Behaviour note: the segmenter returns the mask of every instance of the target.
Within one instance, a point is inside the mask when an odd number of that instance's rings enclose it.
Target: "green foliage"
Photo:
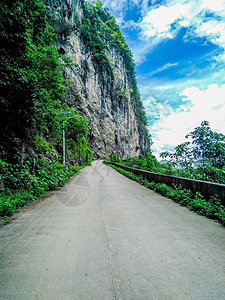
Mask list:
[[[143,169],[143,162],[140,158],[136,157],[132,157],[128,158],[124,160],[123,160],[122,164],[123,164],[130,167],[141,169]]]
[[[119,92],[119,96],[127,101],[129,100],[130,91],[122,87],[120,91]]]
[[[0,163],[1,184],[0,209],[0,215],[10,215],[21,205],[44,194],[47,190],[55,188],[65,183],[68,178],[77,171],[77,167],[70,167],[65,170],[64,166],[59,163],[63,159],[57,154],[62,152],[62,131],[63,121],[65,122],[66,136],[67,162],[77,164],[79,160],[87,161],[92,157],[86,141],[87,127],[86,121],[78,115],[76,111],[68,106],[65,102],[65,89],[61,69],[69,64],[68,59],[58,54],[53,46],[53,42],[55,37],[53,28],[48,23],[49,16],[41,0],[22,0],[14,1],[2,0],[0,4],[0,74],[0,86],[1,90],[0,99],[1,122],[0,149],[1,156]],[[67,120],[67,116],[58,114],[59,111],[70,111],[71,118]],[[62,63],[58,63],[60,56]]]
[[[199,180],[215,182],[225,184],[225,166],[221,169],[215,167],[209,164],[207,165],[200,165],[194,168],[190,166],[185,165],[184,169],[180,168],[177,168],[175,162],[171,161],[165,164],[160,164],[155,157],[155,156],[150,153],[146,153],[144,160],[138,157],[131,157],[126,159],[121,162],[123,165],[152,172],[170,175]],[[111,160],[113,162],[117,162],[119,161]],[[179,161],[179,166],[181,166],[180,163]]]
[[[43,154],[50,151],[52,154],[55,146],[59,152],[60,148],[58,140],[61,140],[62,122],[59,117],[58,111],[66,110],[70,110],[72,115],[76,115],[76,121],[72,122],[74,126],[73,133],[70,127],[69,140],[73,139],[74,143],[78,144],[89,152],[85,139],[87,132],[87,126],[85,120],[79,117],[76,112],[67,105],[64,101],[66,91],[63,85],[63,79],[60,69],[68,59],[61,57],[62,64],[59,63],[59,55],[55,50],[53,43],[55,36],[53,32],[53,28],[48,24],[48,13],[40,0],[23,0],[12,2],[4,0],[0,4],[0,10],[1,14],[0,25],[1,30],[0,37],[1,48],[0,51],[0,69],[1,73],[0,84],[1,89],[0,102],[0,108],[2,112],[2,133],[0,137],[0,146],[1,158],[12,163],[18,163],[21,158],[21,149],[24,144],[36,147],[37,153]],[[73,151],[74,145],[69,150]],[[71,140],[68,145],[72,145]]]
[[[158,164],[157,160],[154,155],[151,154],[153,153],[147,153],[146,157],[143,161],[143,163],[142,168],[146,170],[152,171],[153,172],[157,172],[159,168],[159,162]]]
[[[123,161],[123,165],[136,168],[145,170],[158,173],[162,173],[162,167],[158,162],[155,156],[150,152],[148,154],[147,152],[144,159],[142,159],[138,157],[131,157],[124,160]]]
[[[35,169],[35,173],[32,169],[32,166],[28,163],[24,164],[23,166],[19,165],[12,165],[1,160],[0,161],[0,173],[2,174],[1,181],[0,204],[0,216],[4,217],[12,215],[18,208],[26,203],[44,195],[45,191],[53,190],[60,186],[63,186],[70,176],[74,175],[82,167],[74,166],[70,166],[66,168],[61,164],[56,162],[50,163],[47,161],[41,159],[36,162]]]
[[[225,183],[225,136],[211,130],[207,121],[203,121],[200,126],[195,128],[195,130],[187,135],[186,138],[191,138],[191,142],[189,141],[177,146],[174,153],[165,152],[160,155],[162,158],[166,158],[170,160],[170,165],[174,171],[173,171],[176,175],[189,178],[201,180],[211,181],[221,183]]]
[[[203,165],[209,164],[214,167],[221,168],[225,166],[225,135],[215,132],[210,129],[209,122],[203,121],[199,127],[195,128],[195,130],[187,135],[186,138],[190,137],[192,139],[192,143],[193,147],[192,150],[193,159],[199,163]]]
[[[87,46],[89,46],[92,53],[95,59],[98,64],[100,70],[100,74],[103,75],[103,71],[108,72],[112,77],[112,70],[110,62],[108,56],[108,48],[105,38],[104,40],[105,30],[105,26],[106,18],[109,18],[109,13],[105,10],[102,9],[102,3],[99,1],[95,1],[91,2],[85,2],[84,9],[84,18],[83,23],[81,28],[82,32],[83,39]]]
[[[18,150],[24,141],[29,141],[35,127],[45,134],[49,133],[54,116],[51,108],[59,106],[59,101],[63,99],[64,89],[62,85],[62,77],[59,68],[58,55],[52,45],[54,37],[53,30],[49,25],[47,21],[47,14],[43,4],[37,0],[25,1],[27,0],[15,1],[2,0],[0,4],[0,15],[1,13],[0,26],[1,29],[0,38],[1,47],[0,52],[0,70],[1,74],[0,85],[2,92],[0,96],[0,110],[5,113],[2,116],[2,133],[0,139],[0,149],[4,156],[11,161],[15,162],[18,158]]]
[[[189,141],[177,146],[175,149],[175,153],[171,153],[167,152],[161,153],[161,157],[168,158],[182,168],[189,167],[195,165],[209,165],[213,167],[219,168],[223,168],[225,165],[225,135],[212,131],[207,121],[203,121],[199,127],[196,127],[194,131],[185,136],[192,139],[190,143]]]
[[[120,157],[113,153],[112,152],[109,156],[109,161],[112,162],[121,163],[122,161],[122,159]]]
[[[63,85],[63,79],[60,69],[63,64],[59,64],[59,55],[55,50],[53,43],[55,36],[52,28],[47,21],[49,16],[42,2],[38,0],[22,0],[14,2],[3,0],[0,5],[1,16],[0,23],[1,32],[0,37],[1,46],[0,53],[0,67],[1,75],[0,84],[2,92],[0,96],[0,108],[2,112],[2,133],[0,139],[0,150],[3,158],[9,162],[16,163],[20,160],[21,147],[25,143],[34,147],[41,154],[48,152],[54,153],[54,146],[59,152],[60,148],[58,141],[61,140],[62,122],[59,117],[58,111],[66,110],[70,110],[72,115],[76,115],[75,120],[65,123],[71,124],[68,134],[68,145],[71,146],[69,150],[73,151],[77,145],[81,146],[83,152],[86,151],[90,154],[85,138],[87,131],[87,125],[85,120],[78,116],[76,112],[67,105],[64,101],[66,91]],[[75,141],[73,146],[71,140]]]
[[[48,141],[44,137],[40,135],[36,135],[35,140],[35,144],[37,153],[41,154],[42,155],[47,155],[45,154],[49,153],[51,157],[55,154],[53,154],[54,152],[54,145]]]
[[[83,161],[87,162],[91,159],[92,155],[85,138],[87,134],[88,130],[87,123],[85,119],[79,116],[77,112],[73,108],[64,109],[70,111],[70,114],[57,114],[56,125],[55,132],[57,141],[61,141],[57,145],[58,152],[61,152],[62,146],[62,133],[63,121],[65,125],[66,145],[66,158],[68,162],[74,163],[74,162],[78,163],[80,158]]]
[[[217,197],[211,197],[210,201],[205,200],[202,195],[198,191],[195,195],[189,190],[174,186],[173,188],[164,184],[152,182],[147,182],[149,181],[143,178],[121,168],[111,165],[110,166],[122,174],[131,179],[143,185],[148,188],[149,188],[162,195],[172,199],[176,202],[184,206],[185,206],[191,210],[196,212],[207,217],[215,220],[219,222],[225,226],[225,208]]]

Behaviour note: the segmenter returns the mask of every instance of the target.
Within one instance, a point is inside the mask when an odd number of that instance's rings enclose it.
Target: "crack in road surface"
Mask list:
[[[111,268],[112,283],[113,287],[114,297],[113,299],[115,300],[119,299],[119,281],[115,273],[115,269],[114,267],[111,253],[112,251],[109,244],[109,240],[107,232],[107,226],[104,220],[102,206],[102,201],[104,201],[105,200],[101,198],[101,190],[98,191],[100,192],[99,194],[101,209],[101,216],[102,218],[104,231],[106,243],[107,245],[107,251],[109,260],[110,270]]]
[[[197,300],[202,299],[225,300],[225,229],[219,224],[196,214],[166,198],[161,196],[121,175],[111,168],[103,165],[101,161],[94,161],[92,165],[83,169],[61,189],[53,193],[48,197],[23,211],[1,228],[0,261],[0,299],[10,299],[29,300],[34,299],[59,300],[63,299],[126,300],[161,300],[166,299]]]

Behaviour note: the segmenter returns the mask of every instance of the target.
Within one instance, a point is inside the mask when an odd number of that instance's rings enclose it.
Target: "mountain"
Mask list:
[[[57,38],[55,42],[55,47],[58,52],[70,59],[68,66],[64,66],[62,70],[67,88],[66,102],[69,106],[74,108],[87,120],[88,126],[88,131],[87,140],[95,158],[101,158],[106,157],[112,152],[124,158],[131,156],[137,156],[142,153],[150,150],[151,141],[146,128],[146,120],[139,92],[137,86],[132,55],[113,17],[109,14],[108,10],[103,8],[100,1],[96,1],[91,3],[87,3],[82,0],[62,0],[60,1],[48,0],[44,2],[51,15],[49,22],[54,28]]]

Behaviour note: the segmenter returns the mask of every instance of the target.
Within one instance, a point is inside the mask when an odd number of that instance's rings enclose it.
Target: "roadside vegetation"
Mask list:
[[[225,184],[225,136],[211,130],[208,121],[203,121],[200,126],[186,136],[189,141],[177,146],[174,153],[165,152],[160,155],[164,160],[163,164],[158,162],[156,158],[151,153],[147,153],[144,157],[133,157],[123,160],[112,152],[109,157],[108,162],[115,162],[127,166],[152,172],[177,176],[199,180],[208,181]],[[140,176],[138,176],[121,168],[111,165],[111,167],[133,180],[163,195],[172,199],[176,202],[187,207],[191,210],[207,217],[218,221],[225,226],[225,209],[216,195],[208,200],[203,197],[198,191],[195,195],[191,190],[183,189],[180,185],[179,187],[175,186],[171,187],[165,184],[161,183],[150,182]]]
[[[42,1],[36,0],[22,0],[14,1],[2,0],[0,4],[0,71],[1,75],[0,82],[1,93],[0,98],[1,124],[0,147],[0,216],[8,216],[13,214],[17,208],[27,202],[43,195],[46,191],[54,189],[64,184],[67,179],[79,169],[78,165],[80,160],[88,163],[91,157],[91,153],[85,138],[88,130],[86,121],[72,108],[65,102],[66,91],[61,71],[65,65],[68,66],[68,59],[57,53],[53,44],[55,37],[54,31],[48,22],[49,16]],[[62,163],[62,131],[63,121],[65,121],[67,154],[66,159],[68,165],[65,169]],[[64,115],[58,113],[62,111],[70,111],[70,119]]]
[[[210,200],[207,200],[198,192],[194,195],[191,190],[183,189],[180,187],[171,187],[165,184],[150,182],[142,177],[136,175],[131,172],[125,170],[116,166],[110,165],[110,166],[123,175],[131,179],[160,194],[173,200],[183,206],[185,206],[192,211],[196,212],[199,214],[215,220],[219,222],[225,227],[225,207],[222,205],[220,200],[216,197],[211,197]]]
[[[152,153],[148,153],[143,157],[133,157],[123,160],[115,154],[110,154],[109,159],[111,161],[120,163],[124,165],[157,173],[165,174],[199,180],[208,181],[225,184],[225,137],[223,134],[212,131],[207,121],[203,121],[200,126],[186,136],[188,141],[176,147],[174,153],[165,152],[160,154],[163,161],[162,163],[158,162],[154,155]]]
[[[29,161],[23,165],[20,164],[12,165],[1,160],[0,161],[0,168],[2,176],[1,178],[0,211],[0,216],[3,217],[10,216],[15,213],[18,209],[20,207],[31,201],[41,197],[48,191],[54,190],[59,187],[64,185],[67,180],[78,171],[85,166],[69,166],[65,168],[62,164],[56,162],[54,163],[48,163],[41,159],[37,161],[36,172],[31,172],[30,163]]]

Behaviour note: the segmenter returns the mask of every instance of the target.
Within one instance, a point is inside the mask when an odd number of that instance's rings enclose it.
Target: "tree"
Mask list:
[[[179,167],[183,168],[187,168],[193,166],[201,166],[209,165],[218,168],[223,168],[225,165],[225,136],[221,133],[216,132],[211,129],[208,121],[203,121],[199,127],[196,127],[193,131],[186,135],[186,139],[191,138],[192,141],[189,141],[177,146],[174,153],[164,152],[159,155],[163,158],[169,158],[173,162]]]
[[[38,0],[29,0],[12,1],[2,0],[0,4],[0,42],[1,46],[0,53],[0,74],[1,72],[0,85],[1,90],[0,99],[0,104],[2,127],[2,133],[0,139],[0,150],[2,157],[10,162],[15,162],[20,154],[23,142],[32,142],[33,132],[37,130],[43,134],[47,134],[51,131],[54,115],[53,110],[59,107],[60,102],[64,96],[64,89],[62,85],[62,76],[59,68],[58,55],[52,44],[54,37],[53,28],[51,28],[47,21],[48,15],[43,3]]]
[[[63,123],[58,120],[58,111],[66,110],[72,110],[65,102],[65,89],[61,69],[64,64],[59,62],[59,58],[66,61],[66,59],[57,52],[53,44],[55,38],[54,29],[50,26],[48,21],[49,15],[42,0],[19,0],[15,1],[3,0],[0,3],[0,76],[0,100],[1,122],[0,148],[1,158],[9,163],[20,163],[29,156],[31,160],[41,154],[38,150],[35,156],[29,155],[34,149],[47,149],[46,145],[50,143],[54,145],[56,151],[61,152],[61,124]],[[74,154],[74,145],[78,145],[83,147],[84,151],[89,151],[85,138],[87,131],[87,127],[86,123],[79,115],[74,126],[74,131],[70,130],[71,150]],[[43,145],[39,144],[43,141]]]
[[[192,158],[191,143],[189,142],[185,142],[175,147],[175,152],[173,153],[166,151],[160,154],[160,158],[161,157],[165,159],[169,158],[170,162],[173,166],[177,166],[179,168],[186,168],[192,166],[193,162]]]
[[[215,132],[210,129],[209,121],[203,121],[200,126],[195,128],[195,130],[187,135],[186,138],[191,137],[192,141],[192,152],[194,161],[198,163],[203,165],[210,164],[215,167],[222,168],[225,164],[225,136],[221,133]]]
[[[159,164],[155,156],[150,152],[146,154],[146,158],[143,161],[143,169],[148,170],[154,172],[156,171],[156,173],[159,166]]]

